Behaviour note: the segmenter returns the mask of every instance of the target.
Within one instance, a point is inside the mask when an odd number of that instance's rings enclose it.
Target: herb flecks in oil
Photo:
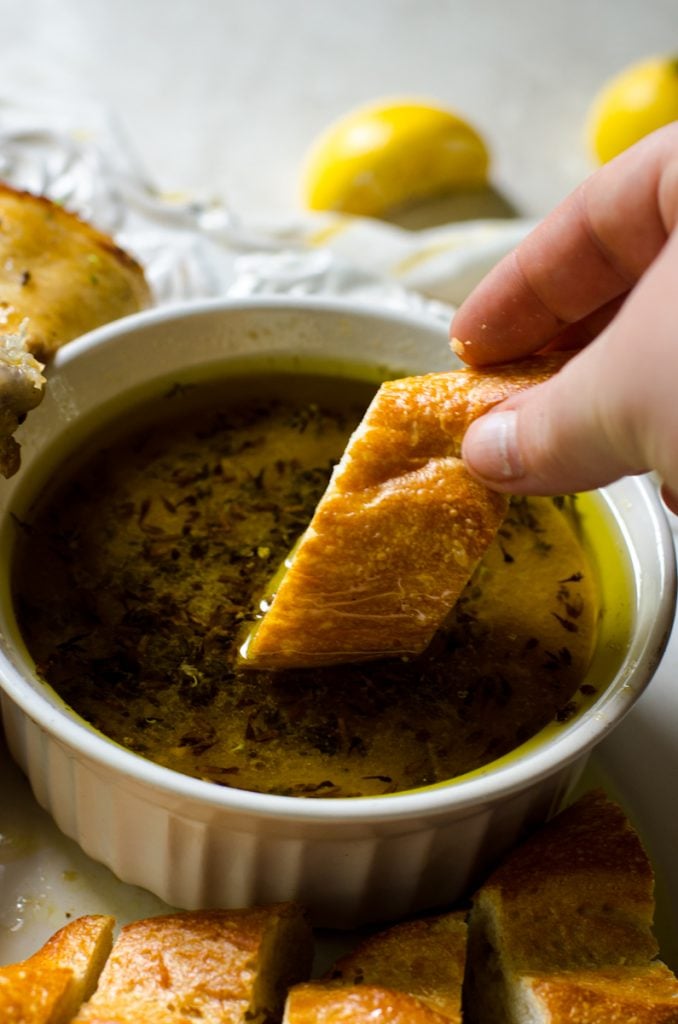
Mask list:
[[[312,798],[388,793],[444,780],[504,754],[552,720],[566,720],[586,694],[582,681],[595,630],[595,600],[586,559],[576,540],[575,501],[516,498],[495,542],[439,634],[421,657],[275,674],[239,670],[236,654],[243,625],[258,615],[257,597],[307,524],[335,465],[372,392],[369,386],[287,377],[208,396],[197,387],[172,386],[161,403],[165,418],[101,443],[17,529],[16,604],[25,638],[42,674],[74,709],[111,737],[167,766],[220,785]],[[169,411],[178,404],[185,411],[173,418]]]

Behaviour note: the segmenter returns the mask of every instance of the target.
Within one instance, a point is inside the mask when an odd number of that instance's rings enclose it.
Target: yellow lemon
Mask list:
[[[457,189],[481,186],[486,183],[489,158],[485,143],[473,127],[455,113],[428,103],[405,101],[378,102],[352,111],[330,126],[313,145],[306,160],[302,181],[302,197],[307,206],[315,210],[331,210],[366,216],[381,216],[394,208]]]
[[[606,162],[654,130],[678,118],[678,57],[655,57],[632,65],[613,78],[603,88],[594,101],[589,114],[587,128],[590,146],[599,163]]]

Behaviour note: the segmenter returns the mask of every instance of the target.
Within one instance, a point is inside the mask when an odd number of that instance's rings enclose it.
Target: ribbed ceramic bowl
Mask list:
[[[39,680],[18,631],[12,608],[9,575],[14,516],[22,516],[48,473],[77,442],[79,423],[100,409],[102,418],[121,409],[141,393],[163,393],[169,380],[193,380],[232,372],[245,361],[267,370],[296,361],[300,368],[381,367],[386,371],[419,372],[452,366],[444,325],[409,316],[368,312],[365,308],[307,300],[215,302],[147,313],[113,324],[65,347],[52,367],[47,398],[22,427],[23,467],[16,477],[0,483],[0,678],[4,721],[11,751],[27,774],[37,798],[65,833],[124,880],[148,888],[171,904],[187,908],[242,905],[295,898],[307,905],[320,926],[347,927],[449,904],[474,883],[488,863],[514,842],[524,829],[549,815],[575,781],[587,754],[625,714],[650,679],[662,652],[674,612],[675,588],[672,538],[653,487],[641,478],[626,479],[600,494],[601,513],[610,520],[613,540],[628,568],[629,592],[605,598],[613,618],[616,600],[630,602],[631,632],[608,686],[589,710],[504,759],[463,780],[409,793],[356,799],[302,799],[229,790],[164,769],[109,742],[72,713]]]

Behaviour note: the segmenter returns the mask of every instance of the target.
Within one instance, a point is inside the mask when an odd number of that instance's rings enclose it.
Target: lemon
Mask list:
[[[489,159],[485,143],[475,129],[456,113],[425,102],[400,101],[381,101],[351,111],[328,128],[312,146],[305,163],[302,180],[302,196],[306,205],[313,210],[331,210],[366,216],[383,216],[394,208],[457,189],[481,186],[486,183]]]
[[[587,131],[592,151],[600,163],[606,162],[654,130],[678,118],[678,56],[649,58],[632,65],[610,80],[594,100],[588,118]]]

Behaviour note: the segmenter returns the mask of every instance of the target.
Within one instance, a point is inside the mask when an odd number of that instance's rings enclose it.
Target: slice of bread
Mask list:
[[[40,403],[44,394],[43,366],[63,344],[105,323],[147,307],[152,296],[141,266],[104,234],[48,198],[0,184],[0,473],[9,478],[20,466],[20,450],[13,434],[28,412]]]
[[[27,350],[44,363],[65,343],[98,326],[139,310],[151,304],[151,294],[142,269],[131,256],[116,245],[111,238],[48,198],[0,184],[0,305],[3,333],[25,335]]]
[[[475,895],[470,920],[468,966],[464,996],[464,1018],[467,1024],[555,1024],[633,1020],[639,992],[652,983],[662,988],[659,1004],[648,997],[647,1007],[667,1006],[667,998],[675,998],[675,1018],[644,1016],[638,1020],[678,1020],[678,981],[654,959],[659,949],[652,931],[654,904],[652,868],[639,838],[622,809],[597,790],[570,806],[509,856]],[[616,1004],[618,1017],[608,1016]]]
[[[449,1024],[449,1018],[439,1013],[416,997],[380,986],[367,984],[340,988],[318,982],[299,985],[291,989],[286,1005],[282,1024]]]
[[[113,918],[103,915],[79,917],[58,931],[34,954],[24,961],[0,968],[0,1021],[21,1024],[65,1024],[70,1021],[82,1002],[91,996],[112,945]]]
[[[414,996],[450,1020],[459,1021],[461,1009],[461,988],[465,969],[467,934],[466,913],[461,911],[404,922],[366,938],[358,946],[335,962],[326,976],[327,980],[339,985],[374,984]]]
[[[195,1020],[203,1024],[265,1024],[280,1018],[287,988],[309,976],[312,957],[312,933],[303,910],[295,904],[288,903],[250,909],[185,912],[133,922],[123,927],[102,973],[96,992],[75,1017],[77,1024],[180,1024]]]
[[[520,1020],[530,1024],[566,1024],[575,1021],[579,1024],[676,1024],[678,1020],[678,982],[667,966],[655,960],[645,965],[601,969],[596,971],[565,972],[540,978],[525,978],[521,985],[520,999],[522,1004]]]
[[[468,369],[391,381],[382,385],[349,443],[309,526],[292,555],[271,604],[242,647],[244,667],[276,669],[338,663],[419,653],[427,646],[465,586],[505,516],[509,500],[470,477],[461,459],[461,439],[470,423],[504,399],[547,379],[563,365],[565,357],[559,354],[483,371]]]
[[[428,1021],[461,1024],[461,988],[464,975],[467,934],[466,915],[462,911],[400,923],[369,937],[334,963],[322,981],[294,987],[289,993],[285,1013],[285,1024],[309,1024],[313,1022],[349,1020],[362,1021]]]

